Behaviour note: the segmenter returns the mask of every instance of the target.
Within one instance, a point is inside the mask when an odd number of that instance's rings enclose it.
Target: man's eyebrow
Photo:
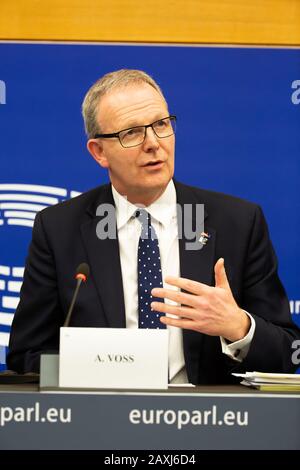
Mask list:
[[[144,125],[146,124],[137,124],[137,121],[129,121],[129,122],[123,125],[122,129],[126,129],[134,127],[139,127]]]
[[[127,129],[135,127],[141,127],[157,121],[166,117],[168,117],[164,115],[160,116],[160,113],[158,116],[151,121],[152,120],[148,120],[148,122],[144,122],[139,124],[137,124],[137,121],[129,121],[126,125],[121,128],[125,130]]]

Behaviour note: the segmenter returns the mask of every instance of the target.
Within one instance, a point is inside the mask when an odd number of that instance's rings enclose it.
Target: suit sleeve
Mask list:
[[[31,372],[39,372],[40,352],[57,352],[59,345],[59,328],[62,323],[63,316],[58,294],[54,255],[49,246],[43,224],[41,211],[36,217],[34,225],[32,239],[26,264],[20,299],[14,318],[10,337],[9,352],[7,359],[8,368],[20,373]]]
[[[255,371],[291,373],[296,370],[297,365],[292,363],[293,341],[300,338],[300,330],[292,321],[287,297],[277,273],[277,259],[270,241],[266,222],[261,209],[257,207],[248,248],[248,254],[244,271],[242,307],[254,317],[256,324],[255,332],[247,356],[240,365],[232,364],[234,370],[247,371]]]

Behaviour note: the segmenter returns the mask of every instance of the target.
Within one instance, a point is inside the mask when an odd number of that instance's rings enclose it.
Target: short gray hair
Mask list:
[[[161,95],[166,103],[165,99],[161,89],[151,76],[144,71],[131,69],[123,69],[108,73],[96,81],[88,91],[82,103],[82,113],[84,121],[85,129],[88,138],[93,138],[97,133],[101,132],[97,120],[97,112],[101,97],[102,97],[108,92],[116,88],[121,88],[133,83],[146,83],[153,87]]]

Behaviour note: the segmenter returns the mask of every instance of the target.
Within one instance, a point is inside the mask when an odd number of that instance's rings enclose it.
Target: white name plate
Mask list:
[[[59,380],[59,387],[76,388],[145,389],[167,389],[168,385],[168,331],[164,329],[126,329],[61,327],[60,333]]]

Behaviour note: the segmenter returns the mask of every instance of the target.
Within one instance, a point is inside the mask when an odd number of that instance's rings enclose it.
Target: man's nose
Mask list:
[[[148,127],[145,129],[146,133],[144,143],[144,147],[147,149],[151,149],[153,148],[157,149],[159,146],[159,139],[156,135],[152,128],[153,127]]]

